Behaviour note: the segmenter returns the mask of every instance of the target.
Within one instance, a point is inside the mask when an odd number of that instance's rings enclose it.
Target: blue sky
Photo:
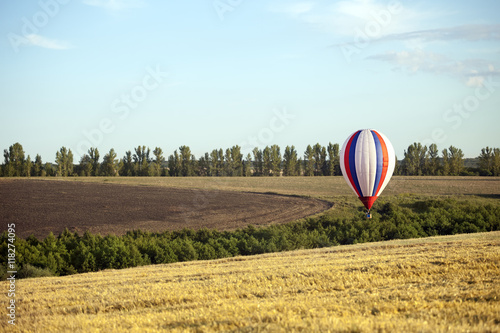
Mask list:
[[[139,145],[160,146],[167,156],[181,145],[189,145],[196,157],[215,148],[225,148],[238,144],[248,153],[254,146],[295,145],[301,156],[308,144],[342,143],[349,134],[360,128],[374,128],[384,133],[392,141],[399,159],[412,142],[437,143],[440,150],[453,145],[463,150],[466,157],[476,157],[485,146],[500,147],[500,4],[497,0],[461,1],[283,1],[212,0],[196,1],[89,0],[55,0],[25,1],[7,0],[0,3],[0,141],[2,150],[19,141],[32,159],[39,152],[44,162],[53,161],[57,150],[64,145],[75,153],[75,163],[90,146],[98,147],[102,155],[114,147],[120,157]]]

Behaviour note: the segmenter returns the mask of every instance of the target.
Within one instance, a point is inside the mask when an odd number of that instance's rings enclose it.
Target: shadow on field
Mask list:
[[[474,196],[482,197],[483,198],[496,199],[500,199],[500,194],[475,194]]]

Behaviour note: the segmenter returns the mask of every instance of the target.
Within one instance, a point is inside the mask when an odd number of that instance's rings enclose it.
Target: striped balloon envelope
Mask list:
[[[393,173],[396,159],[394,149],[387,137],[378,131],[370,129],[359,130],[350,135],[344,143],[340,155],[340,164],[343,176],[349,185],[357,195],[369,212],[373,204],[384,189],[388,183]]]

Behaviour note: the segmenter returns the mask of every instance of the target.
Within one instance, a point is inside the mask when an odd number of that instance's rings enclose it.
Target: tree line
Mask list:
[[[26,239],[16,238],[16,263],[20,277],[30,277],[54,275],[64,275],[96,271],[104,269],[117,269],[143,265],[169,263],[181,261],[219,259],[227,257],[284,251],[407,238],[412,238],[463,233],[495,231],[500,229],[500,206],[496,204],[485,204],[474,201],[450,199],[430,199],[392,203],[380,200],[375,203],[378,214],[371,220],[366,219],[361,207],[353,218],[341,218],[328,214],[299,221],[258,228],[251,226],[233,231],[220,231],[208,229],[193,230],[185,229],[177,231],[157,233],[138,231],[129,231],[124,236],[108,235],[104,236],[92,234],[88,231],[81,235],[64,230],[57,238],[51,233],[43,241],[31,236]],[[6,231],[0,234],[0,276],[6,274],[8,235]]]
[[[419,143],[413,143],[404,152],[404,158],[400,164],[396,169],[396,174],[405,175],[448,175],[452,176],[467,175],[496,176],[500,176],[500,149],[487,147],[481,149],[481,153],[477,158],[477,162],[478,166],[474,168],[471,167],[467,168],[464,165],[464,155],[461,149],[453,146],[442,150],[440,155],[438,148],[436,144],[432,144],[428,147]]]
[[[263,150],[256,147],[244,157],[240,146],[236,145],[226,149],[215,149],[198,158],[193,155],[189,146],[181,146],[167,158],[160,147],[150,148],[143,145],[128,151],[119,159],[113,147],[102,158],[98,148],[91,148],[80,159],[79,163],[75,165],[72,151],[63,146],[56,153],[54,163],[49,162],[43,163],[41,156],[37,154],[34,161],[24,151],[21,143],[16,143],[4,150],[4,162],[0,167],[0,177],[61,176],[170,176],[175,177],[200,176],[341,176],[339,161],[339,144],[329,143],[326,147],[320,144],[308,145],[301,157],[293,145],[287,146],[283,152],[278,145],[266,146]],[[453,146],[439,151],[436,144],[432,144],[428,147],[419,143],[413,143],[404,152],[404,160],[397,162],[394,174],[399,175],[467,175],[500,176],[500,148],[485,147],[477,158],[478,167],[465,167],[463,150]]]

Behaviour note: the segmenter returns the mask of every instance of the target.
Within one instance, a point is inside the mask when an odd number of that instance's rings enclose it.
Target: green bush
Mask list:
[[[372,219],[366,219],[361,208],[352,218],[338,218],[331,211],[319,216],[285,224],[257,228],[253,226],[228,232],[205,229],[195,230],[185,229],[173,232],[153,233],[137,230],[128,232],[122,236],[109,235],[104,237],[86,232],[81,236],[66,230],[57,237],[51,234],[41,241],[32,236],[25,239],[16,238],[16,265],[21,268],[19,277],[29,277],[63,275],[95,271],[110,268],[123,268],[149,264],[158,264],[194,260],[207,260],[242,255],[250,255],[274,252],[396,239],[409,238],[500,230],[500,205],[495,201],[486,204],[480,200],[458,200],[454,198],[419,198],[408,196],[401,196],[377,201],[374,207],[375,212]],[[7,263],[8,236],[6,231],[0,235],[0,263]],[[0,273],[5,274],[5,264],[0,264]]]
[[[17,277],[20,278],[32,278],[43,277],[54,276],[54,273],[48,268],[40,268],[33,266],[29,264],[25,264],[19,271]]]

